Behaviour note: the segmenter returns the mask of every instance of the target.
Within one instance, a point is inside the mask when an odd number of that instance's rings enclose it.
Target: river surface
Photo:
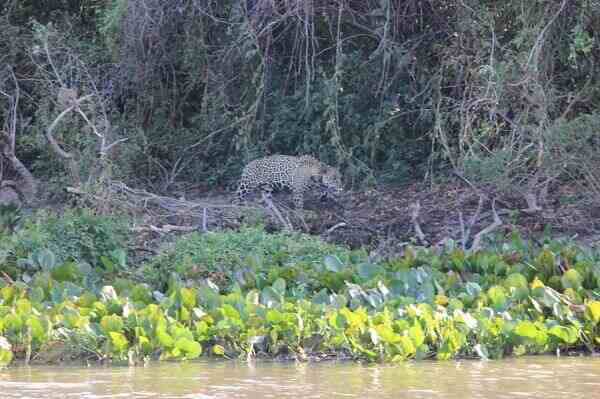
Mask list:
[[[512,398],[574,399],[579,398],[600,398],[600,358],[580,357],[573,358],[527,357],[498,361],[454,361],[440,362],[430,361],[412,362],[390,366],[367,366],[349,362],[308,364],[257,362],[252,365],[236,362],[155,363],[144,367],[88,367],[66,366],[16,367],[0,370],[0,398],[93,398],[184,398],[197,399],[220,398],[427,398],[484,398],[489,399]]]

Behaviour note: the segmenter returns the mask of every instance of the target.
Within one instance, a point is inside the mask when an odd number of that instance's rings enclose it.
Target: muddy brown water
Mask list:
[[[451,361],[445,362],[423,361],[390,366],[367,366],[354,363],[287,364],[262,362],[252,365],[234,362],[157,363],[144,367],[16,367],[0,370],[0,398],[182,398],[197,399],[220,398],[429,398],[483,398],[490,399],[513,398],[569,398],[600,398],[600,358],[580,357],[572,358],[529,357],[497,361]]]

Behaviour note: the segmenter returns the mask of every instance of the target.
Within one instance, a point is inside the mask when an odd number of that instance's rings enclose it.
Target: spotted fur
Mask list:
[[[322,163],[311,156],[297,156],[275,155],[252,161],[244,167],[237,192],[237,201],[243,201],[248,194],[258,188],[270,196],[273,190],[285,188],[292,191],[295,207],[299,209],[303,208],[303,201],[304,193],[310,189],[319,188],[323,196],[330,192],[339,193],[342,188],[340,173],[334,168]]]

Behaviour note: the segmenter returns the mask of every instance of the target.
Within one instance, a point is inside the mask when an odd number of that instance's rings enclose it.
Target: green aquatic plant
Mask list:
[[[285,233],[270,235],[256,228],[233,232],[184,236],[143,267],[144,283],[119,275],[119,267],[90,281],[76,262],[61,263],[47,251],[32,252],[27,257],[37,266],[14,281],[0,281],[0,363],[9,364],[14,358],[35,361],[51,348],[62,347],[65,355],[134,363],[155,359],[193,359],[203,355],[230,358],[259,356],[304,358],[324,353],[370,361],[387,362],[432,358],[444,360],[460,357],[499,358],[504,356],[563,351],[596,350],[600,345],[600,302],[598,292],[598,255],[588,249],[551,243],[543,246],[526,245],[515,239],[505,245],[472,253],[450,248],[442,251],[425,248],[407,248],[401,258],[372,262],[363,251],[352,251],[305,236]],[[190,265],[203,265],[203,272],[195,275]],[[174,264],[168,279],[158,273],[167,274],[169,262]],[[119,257],[109,254],[110,262],[119,262]]]

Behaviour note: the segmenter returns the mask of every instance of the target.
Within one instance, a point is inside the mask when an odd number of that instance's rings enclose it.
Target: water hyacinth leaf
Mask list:
[[[382,296],[378,291],[374,290],[368,290],[367,297],[367,299],[366,297],[368,303],[372,308],[376,309],[380,308],[383,304],[384,300]]]
[[[129,344],[127,338],[121,333],[113,331],[112,330],[109,334],[111,341],[111,343],[115,349],[119,352],[124,352],[127,348]]]
[[[578,330],[573,327],[569,327],[565,326],[555,325],[548,330],[548,334],[559,338],[565,343],[570,344],[574,344],[578,339]]]
[[[11,301],[15,294],[16,290],[14,286],[10,285],[4,287],[0,289],[0,294],[2,297],[4,303],[7,304]]]
[[[466,291],[468,295],[475,297],[479,294],[482,290],[479,284],[475,282],[467,282],[465,286]]]
[[[39,249],[32,254],[32,258],[35,264],[39,266],[42,270],[49,271],[53,269],[56,265],[56,258],[55,254],[51,251],[47,249]]]
[[[275,306],[283,301],[283,296],[278,292],[269,286],[264,288],[261,293],[261,298],[260,302],[266,306],[269,307]]]
[[[116,332],[122,332],[124,325],[123,321],[121,317],[113,314],[113,315],[104,316],[101,320],[100,325],[102,329],[105,333]]]
[[[487,290],[487,295],[491,302],[493,308],[497,311],[501,311],[505,309],[507,304],[507,298],[505,290],[500,286],[492,286]]]
[[[329,299],[331,306],[332,306],[337,309],[340,309],[344,307],[348,304],[348,298],[346,298],[346,296],[339,294],[331,294]]]
[[[363,263],[358,265],[358,274],[361,279],[365,280],[369,280],[383,273],[383,268],[379,265],[368,263]]]
[[[503,284],[507,287],[522,288],[526,288],[528,287],[528,283],[526,278],[523,274],[519,273],[511,273],[511,274],[507,276]]]
[[[186,337],[178,338],[175,344],[175,348],[179,350],[180,352],[184,353],[187,359],[193,359],[198,357],[202,352],[202,346],[197,342],[191,339]]]
[[[414,343],[412,339],[407,336],[399,336],[398,341],[397,347],[401,348],[402,355],[406,358],[413,356],[416,352],[416,348]]]
[[[16,306],[17,314],[21,316],[25,316],[29,315],[32,311],[32,307],[31,303],[28,299],[22,298],[17,301]]]
[[[314,296],[313,297],[312,302],[315,304],[321,305],[325,305],[329,304],[330,299],[329,294],[328,294],[326,289],[324,289],[320,291]]]
[[[342,263],[336,256],[332,255],[328,255],[324,257],[323,262],[327,270],[336,273],[342,272],[344,268],[344,266]]]
[[[38,317],[34,315],[30,315],[27,319],[26,324],[30,329],[32,338],[33,338],[39,342],[42,342],[46,336],[44,327],[43,327],[42,323]]]
[[[286,290],[286,282],[283,278],[280,278],[276,279],[272,286],[273,290],[274,290],[280,295],[284,295]]]
[[[162,330],[158,330],[156,333],[156,337],[161,346],[165,348],[169,348],[173,347],[175,341],[172,336],[167,333],[166,331]]]
[[[101,256],[100,257],[100,261],[104,269],[107,273],[114,273],[116,270],[116,266],[112,259],[111,259],[107,256],[103,255]]]
[[[420,324],[416,323],[416,324],[409,328],[408,334],[414,343],[415,347],[419,347],[424,344],[425,338],[425,336]]]
[[[128,265],[126,265],[127,257],[127,253],[124,249],[120,248],[118,248],[111,251],[111,257],[120,268],[124,268]]]
[[[258,305],[260,302],[260,294],[258,290],[254,289],[251,289],[246,295],[246,299],[247,303],[255,305]]]
[[[67,262],[63,264],[55,267],[49,272],[54,280],[62,282],[69,281],[73,282],[78,281],[81,277],[81,275],[78,266],[75,262]]]
[[[591,301],[585,304],[585,315],[586,319],[591,321],[594,325],[598,325],[599,322],[600,324],[600,301]]]
[[[453,314],[454,318],[458,321],[464,323],[468,328],[472,330],[476,328],[478,324],[477,320],[469,313],[464,312],[460,309],[456,309]]]
[[[385,343],[391,344],[400,342],[402,336],[394,332],[392,328],[386,325],[378,325],[374,327],[380,339]]]
[[[41,303],[44,301],[45,297],[45,293],[43,288],[38,286],[32,288],[29,295],[32,301],[36,303]]]
[[[514,330],[514,333],[519,336],[531,339],[536,339],[539,332],[535,324],[529,321],[519,321]]]
[[[190,288],[185,288],[185,287],[180,289],[181,301],[182,305],[186,307],[187,308],[194,308],[196,305],[196,293],[194,289]]]
[[[583,278],[579,272],[575,269],[568,269],[561,278],[562,287],[566,289],[571,288],[575,290],[581,288],[583,282]]]

